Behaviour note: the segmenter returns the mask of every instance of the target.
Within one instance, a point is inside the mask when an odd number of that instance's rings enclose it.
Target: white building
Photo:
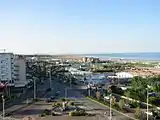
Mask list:
[[[0,82],[6,83],[6,82],[11,84],[8,85],[13,85],[15,80],[16,80],[17,76],[15,69],[15,58],[13,53],[0,53]]]
[[[15,81],[15,87],[23,87],[28,83],[26,79],[26,63],[24,58],[22,57],[24,56],[17,56],[15,62],[15,66],[17,66],[17,75],[18,73],[17,78]]]
[[[26,69],[25,60],[21,57],[17,56],[12,53],[0,53],[0,82],[4,83],[8,83],[8,86],[16,86],[20,84],[26,84]]]
[[[119,78],[123,78],[121,79],[126,78],[131,78],[135,77],[131,74],[126,72],[118,72],[120,73],[116,73],[116,76]]]

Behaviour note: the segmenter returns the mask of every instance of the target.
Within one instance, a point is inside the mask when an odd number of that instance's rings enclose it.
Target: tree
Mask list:
[[[98,90],[96,93],[96,97],[99,101],[100,100],[101,94]]]
[[[128,97],[129,99],[130,95],[130,91],[128,90],[124,92],[124,96]],[[128,100],[125,100],[125,103],[128,103]]]
[[[141,111],[139,107],[137,107],[135,111],[135,117],[138,119],[140,119],[141,115]]]
[[[118,103],[120,109],[123,110],[125,104],[124,99],[120,99],[120,101]]]

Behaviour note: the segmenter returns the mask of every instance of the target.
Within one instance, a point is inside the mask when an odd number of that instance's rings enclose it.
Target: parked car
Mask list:
[[[60,91],[57,91],[55,94],[55,96],[59,96],[60,95]]]
[[[54,102],[55,100],[55,96],[51,96],[51,97],[47,99],[47,102]]]

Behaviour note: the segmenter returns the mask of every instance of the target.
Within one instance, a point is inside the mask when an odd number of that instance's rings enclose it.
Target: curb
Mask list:
[[[111,108],[113,111],[118,113],[129,118],[133,120],[139,120],[137,119],[136,119],[125,114],[121,112],[120,112],[113,108]],[[97,103],[107,108],[110,108],[106,105],[104,105],[104,104],[92,99],[93,98],[86,97],[87,99]]]

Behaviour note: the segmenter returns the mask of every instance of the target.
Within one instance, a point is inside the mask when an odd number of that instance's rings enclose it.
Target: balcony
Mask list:
[[[18,65],[14,65],[14,67],[20,67]]]
[[[20,75],[18,74],[14,74],[15,77],[16,75],[16,77]]]
[[[20,70],[18,69],[14,69],[15,72],[18,72]]]

